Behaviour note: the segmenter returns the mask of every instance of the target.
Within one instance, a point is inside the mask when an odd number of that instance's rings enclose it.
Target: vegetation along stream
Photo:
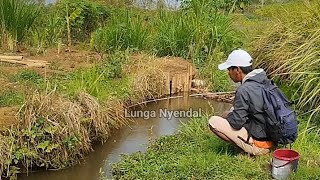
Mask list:
[[[106,175],[106,177],[111,178],[111,164],[119,161],[122,153],[129,154],[139,151],[145,152],[147,146],[151,140],[158,138],[162,136],[174,134],[177,130],[180,124],[186,122],[190,119],[187,114],[184,118],[182,113],[180,117],[173,117],[170,119],[165,114],[169,112],[187,112],[193,111],[196,117],[199,111],[199,115],[211,114],[214,112],[218,114],[230,108],[231,104],[207,100],[201,98],[184,96],[183,98],[169,99],[156,102],[148,103],[147,106],[134,108],[127,112],[127,116],[139,116],[139,118],[132,118],[133,120],[129,127],[125,127],[115,132],[103,145],[97,143],[94,148],[94,152],[90,154],[85,158],[83,163],[67,169],[59,171],[43,171],[26,174],[22,174],[18,179],[25,180],[57,180],[92,180],[99,179],[102,173]],[[150,117],[152,112],[155,112],[157,117]],[[145,114],[143,117],[138,114],[142,112]],[[149,112],[149,119],[147,118]]]
[[[242,154],[237,148],[222,141],[212,134],[208,127],[206,111],[210,115],[217,115],[229,108],[230,104],[218,103],[210,99],[234,101],[232,95],[218,96],[212,93],[237,91],[227,72],[219,71],[217,66],[226,60],[229,53],[238,48],[244,49],[253,57],[253,68],[263,68],[290,100],[299,120],[299,135],[292,148],[300,154],[298,171],[290,175],[289,179],[320,179],[320,46],[320,0],[148,0],[0,0],[0,172],[0,179],[45,180],[56,179],[67,180],[125,179],[272,179],[270,170],[272,154],[252,158]],[[149,103],[143,107],[133,105],[182,92],[189,94],[203,94],[207,99],[192,97],[176,98]],[[170,112],[187,112],[191,107],[194,113],[201,109],[201,117],[192,119],[188,113],[168,118]],[[129,122],[125,116],[139,116]],[[124,114],[125,107],[136,107]]]

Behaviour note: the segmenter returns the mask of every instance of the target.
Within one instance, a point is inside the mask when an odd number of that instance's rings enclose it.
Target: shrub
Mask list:
[[[95,31],[98,27],[104,25],[109,16],[109,13],[107,9],[103,4],[94,2],[87,0],[62,0],[54,7],[56,12],[59,16],[63,22],[64,27],[63,31],[66,32],[67,30],[67,25],[66,20],[67,14],[69,15],[71,32],[72,38],[79,41],[84,41],[90,37],[91,32]]]

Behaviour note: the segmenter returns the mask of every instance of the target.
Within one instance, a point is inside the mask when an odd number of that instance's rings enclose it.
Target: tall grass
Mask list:
[[[233,28],[231,19],[227,16],[220,12],[214,3],[206,1],[196,1],[194,0],[185,5],[183,9],[174,11],[159,7],[158,9],[147,11],[143,11],[134,8],[114,11],[111,13],[112,17],[105,27],[101,28],[92,35],[91,42],[91,46],[97,51],[103,53],[110,53],[118,50],[131,49],[150,52],[158,56],[177,56],[189,59],[201,69],[200,76],[210,82],[211,86],[211,90],[216,90],[221,91],[233,88],[225,72],[217,72],[217,66],[232,49],[242,46],[241,38],[242,34]]]
[[[275,6],[269,8],[262,13],[266,14],[269,9],[276,11],[282,9],[275,16],[283,16],[284,18],[277,18],[273,26],[265,34],[261,36],[252,44],[257,66],[265,67],[270,74],[288,82],[289,86],[296,87],[295,92],[293,95],[297,107],[305,111],[313,110],[313,115],[318,115],[320,112],[320,70],[318,66],[320,62],[320,50],[319,46],[320,42],[319,19],[320,0],[304,3],[298,2],[298,3],[281,6]],[[293,11],[293,9],[299,9],[302,11]]]
[[[130,9],[113,11],[112,16],[112,20],[103,28],[99,30],[92,36],[91,43],[93,48],[100,52],[108,52],[120,49],[125,49],[129,48],[153,52],[159,56],[179,56],[192,59],[199,65],[203,65],[207,57],[213,54],[215,47],[227,52],[236,47],[241,45],[239,38],[239,34],[232,28],[230,19],[218,11],[216,7],[212,6],[204,1],[192,1],[188,6],[183,9],[173,11],[163,8],[159,8],[155,10],[143,12],[139,9]]]
[[[117,50],[124,50],[128,48],[136,49],[137,50],[141,50],[145,48],[145,44],[148,34],[148,27],[144,24],[143,20],[143,16],[139,14],[135,15],[134,11],[128,10],[120,10],[118,9],[112,17],[108,24],[104,27],[100,29],[93,33],[91,40],[91,46],[99,52],[105,53],[109,52],[113,52]]]
[[[190,47],[193,43],[192,39],[194,38],[195,29],[190,22],[185,21],[184,16],[188,16],[188,14],[177,13],[173,13],[164,9],[159,9],[157,16],[157,20],[153,25],[156,29],[156,33],[152,38],[153,42],[152,43],[156,51],[157,55],[162,56],[170,55],[173,56],[182,56],[186,57],[189,51]]]
[[[32,34],[29,38],[29,43],[32,47],[36,47],[38,52],[44,51],[46,48],[54,46],[60,44],[58,43],[62,43],[64,28],[63,20],[64,18],[53,12],[52,9],[48,8],[43,8],[41,13],[41,17],[38,21],[37,19],[35,26],[36,26],[35,32],[34,30]]]
[[[17,48],[17,45],[22,43],[25,37],[29,31],[33,29],[34,23],[40,12],[38,8],[32,1],[18,0],[0,0],[0,33],[1,43],[2,47],[9,48],[9,50],[13,50]]]

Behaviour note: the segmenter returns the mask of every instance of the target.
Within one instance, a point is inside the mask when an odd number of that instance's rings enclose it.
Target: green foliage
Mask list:
[[[22,43],[29,31],[33,30],[35,20],[36,20],[39,15],[39,8],[31,1],[27,0],[0,0],[0,27],[1,35],[0,33],[1,43],[2,47],[7,48],[10,50],[15,50],[17,47],[17,45]]]
[[[0,94],[0,107],[5,107],[17,105],[21,105],[24,102],[25,98],[25,94],[21,92],[13,90],[7,90],[9,91],[5,91]]]
[[[67,17],[70,21],[70,28],[72,41],[76,42],[80,42],[87,41],[90,37],[92,32],[96,30],[99,27],[105,24],[109,16],[108,10],[106,6],[100,2],[95,2],[88,0],[62,0],[52,6],[46,6],[38,4],[40,11],[39,17],[35,23],[35,28],[31,35],[28,39],[30,45],[37,48],[37,53],[43,51],[47,48],[56,45],[61,44],[67,41]]]
[[[146,44],[145,44],[148,34],[148,27],[146,27],[143,21],[143,17],[139,14],[135,14],[135,12],[130,10],[120,10],[118,9],[113,12],[114,13],[106,27],[101,28],[94,33],[91,38],[91,45],[96,51],[104,53],[113,52],[116,50],[124,50],[129,48],[140,50],[144,49]]]
[[[204,118],[194,119],[182,126],[179,134],[175,135],[162,137],[151,144],[145,154],[140,152],[124,156],[120,162],[113,165],[112,175],[116,179],[211,179],[272,179],[270,169],[271,155],[262,156],[251,158],[246,155],[239,154],[239,150],[235,147],[217,138],[209,129],[207,123],[207,118],[203,117]],[[304,137],[300,134],[299,138],[293,149],[297,150],[301,155],[298,171],[292,175],[289,179],[318,179],[320,176],[320,170],[318,164],[320,155],[319,140],[319,129],[309,129]],[[300,128],[306,127],[304,123]]]
[[[18,78],[22,80],[35,83],[39,83],[39,81],[41,81],[43,79],[42,76],[41,76],[35,71],[29,70],[26,70],[19,72],[17,75]]]
[[[194,2],[191,7],[176,14],[165,11],[159,11],[159,24],[155,24],[158,29],[156,37],[153,42],[155,43],[155,48],[158,52],[159,55],[174,55],[192,59],[196,65],[203,66],[208,57],[213,55],[216,48],[220,49],[225,52],[229,52],[234,48],[241,45],[241,41],[238,39],[239,35],[232,27],[230,19],[226,16],[218,12],[215,8],[205,4],[200,4],[200,2]]]
[[[209,4],[194,1],[190,7],[176,11],[171,11],[167,9],[159,9],[153,12],[149,12],[145,13],[141,10],[137,9],[118,9],[112,12],[111,20],[105,27],[98,30],[94,33],[91,39],[91,47],[97,51],[103,53],[112,52],[119,49],[123,50],[127,48],[152,52],[159,56],[178,56],[192,59],[198,65],[204,65],[207,57],[212,56],[215,48],[219,48],[223,51],[229,52],[236,47],[241,46],[240,35],[235,31],[231,25],[231,20]]]
[[[70,137],[69,137],[66,139],[64,141],[65,144],[68,149],[71,150],[75,148],[76,148],[76,147],[80,142],[80,138],[76,136],[72,136]]]
[[[110,55],[103,60],[103,62],[92,67],[78,70],[67,75],[63,77],[52,81],[53,84],[57,84],[60,90],[65,93],[73,97],[77,96],[78,92],[85,91],[102,101],[107,99],[111,99],[115,98],[124,99],[128,98],[130,89],[129,88],[131,83],[132,83],[131,79],[123,70],[124,63],[128,61],[128,54],[125,52],[117,52],[114,54]]]
[[[43,77],[37,72],[33,70],[22,70],[13,76],[8,78],[13,82],[18,82],[28,86],[31,87],[31,86],[41,88],[45,87],[44,81],[45,82]]]
[[[157,31],[153,40],[154,47],[157,52],[157,55],[164,56],[168,55],[179,56],[179,55],[184,57],[188,56],[189,51],[189,47],[193,44],[194,33],[196,32],[195,26],[189,22],[185,21],[184,17],[189,15],[186,13],[173,13],[163,9],[158,10],[158,21],[156,21],[154,25],[157,29]]]
[[[123,75],[123,65],[127,62],[128,62],[129,57],[128,54],[124,53],[118,51],[113,54],[109,55],[104,62],[101,68],[105,70],[106,70],[106,72],[105,77],[108,79],[121,78]]]
[[[214,55],[212,56],[207,57],[206,63],[203,67],[199,69],[199,74],[202,79],[206,79],[209,83],[209,89],[213,92],[225,92],[232,91],[235,89],[235,85],[230,78],[227,71],[221,71],[217,68],[219,64],[225,61],[225,57],[224,53],[218,51],[212,54]]]
[[[85,91],[99,99],[105,95],[106,94],[102,94],[103,89],[107,86],[107,82],[104,78],[106,71],[101,69],[97,66],[96,66],[86,69],[78,70],[70,74],[66,75],[66,79],[58,84],[63,92],[65,92],[73,97],[75,97],[79,92],[84,91]]]
[[[100,3],[87,0],[60,0],[54,8],[56,8],[55,10],[63,22],[64,27],[63,32],[65,33],[67,29],[66,26],[67,25],[66,21],[67,13],[70,20],[71,26],[71,30],[72,36],[74,40],[83,41],[90,37],[91,33],[92,32],[105,23],[109,16],[109,13],[107,9],[104,5]]]
[[[79,147],[80,141],[76,139],[76,135],[72,135],[66,136],[66,140],[60,140],[53,137],[59,133],[58,129],[62,128],[54,124],[47,122],[45,118],[39,117],[35,123],[28,129],[23,129],[20,131],[12,131],[11,134],[15,139],[17,141],[13,147],[13,155],[12,160],[16,166],[19,163],[24,163],[26,167],[32,164],[35,164],[39,167],[43,167],[47,168],[52,167],[60,167],[67,166],[69,162],[61,162],[57,159],[51,157],[50,162],[42,158],[44,156],[49,156],[53,154],[58,153],[63,147],[67,147],[70,151],[75,149]],[[29,143],[23,143],[27,141]]]
[[[35,23],[36,28],[29,40],[31,45],[32,46],[36,46],[38,49],[38,51],[44,50],[44,49],[63,42],[60,42],[63,36],[64,28],[65,27],[64,23],[64,17],[59,16],[52,7],[42,7],[41,10],[41,15]]]
[[[213,7],[214,7],[219,10],[224,12],[231,13],[238,9],[242,10],[242,12],[245,8],[246,7],[253,3],[253,0],[214,0],[216,1],[208,0],[183,0],[182,6],[185,8],[190,8],[188,7],[193,6],[196,4],[207,5]]]

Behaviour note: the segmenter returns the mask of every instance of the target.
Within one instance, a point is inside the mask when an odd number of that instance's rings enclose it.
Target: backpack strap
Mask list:
[[[248,144],[250,144],[249,141],[252,136],[250,132],[248,130],[247,133],[248,131],[248,136],[246,142]]]

